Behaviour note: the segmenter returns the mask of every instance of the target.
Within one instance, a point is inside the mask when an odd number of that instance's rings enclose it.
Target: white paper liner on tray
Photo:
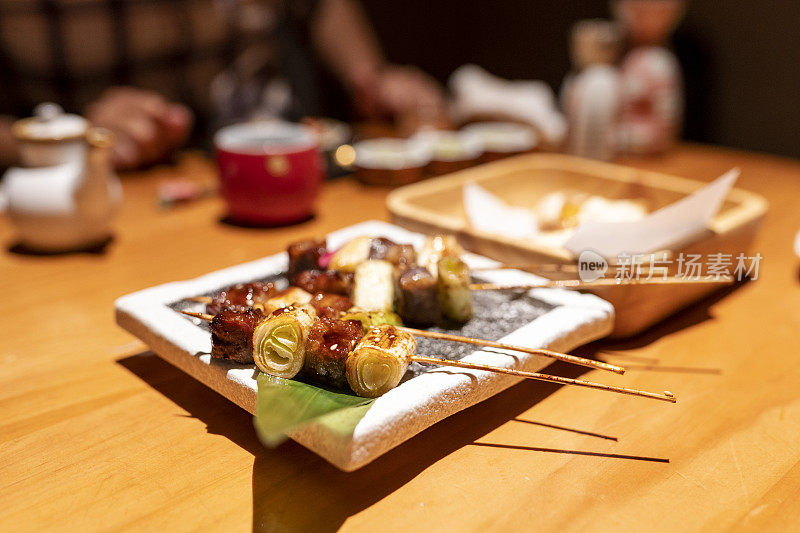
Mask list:
[[[520,381],[522,378],[474,370],[437,368],[408,380],[375,401],[349,437],[330,433],[323,425],[313,423],[292,433],[291,438],[343,470],[350,471],[361,467],[440,420],[492,396]],[[257,388],[254,367],[210,359],[211,340],[208,332],[168,306],[183,298],[211,292],[239,282],[262,278],[285,271],[287,260],[285,252],[273,256],[221,270],[191,280],[171,283],[143,290],[118,299],[115,305],[118,323],[146,343],[159,355],[243,407],[252,409]],[[503,337],[502,341],[531,347],[567,351],[608,334],[613,326],[613,307],[595,296],[565,290],[535,289],[529,295],[552,308],[531,322]],[[368,221],[328,234],[329,247],[334,248],[358,235],[384,236],[396,241],[420,245],[425,237],[384,222]],[[516,353],[510,357],[478,350],[465,357],[467,361],[538,372],[553,361],[549,358]],[[503,283],[529,282],[542,279],[520,271],[502,270],[480,274],[489,281]],[[496,262],[468,253],[465,260],[472,266],[490,266]]]

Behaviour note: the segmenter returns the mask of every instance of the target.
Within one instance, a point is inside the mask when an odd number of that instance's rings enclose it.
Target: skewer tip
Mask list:
[[[183,310],[180,310],[179,312],[190,317],[206,321],[211,321],[214,317],[213,315]]]

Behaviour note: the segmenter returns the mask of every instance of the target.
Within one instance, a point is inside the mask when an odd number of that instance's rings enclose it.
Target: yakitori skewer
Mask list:
[[[205,321],[213,321],[214,315],[209,314],[182,310],[181,313],[185,315]]]
[[[577,264],[534,263],[502,263],[493,266],[471,267],[470,272],[489,272],[503,270],[517,270],[541,274],[551,274],[555,273],[570,274],[576,275],[580,272]],[[665,267],[659,266],[650,267],[650,265],[644,264],[635,266],[638,272],[656,276],[663,276],[667,274],[669,270]]]
[[[362,262],[373,259],[385,260],[396,266],[408,267],[414,265],[426,268],[435,276],[438,269],[438,262],[447,256],[461,258],[465,252],[453,235],[438,235],[427,238],[418,251],[410,244],[399,244],[382,237],[359,236],[349,241],[337,250],[329,251],[324,240],[307,240],[294,242],[288,247],[289,263],[288,277],[292,279],[303,270],[330,269],[344,273],[353,273]],[[472,272],[511,269],[545,272],[578,273],[578,264],[537,263],[508,263],[481,267],[469,268]],[[669,270],[665,267],[643,263],[630,266],[641,272],[663,275]]]
[[[370,311],[396,312],[409,325],[426,326],[447,322],[466,323],[474,314],[472,291],[526,289],[547,287],[583,290],[606,286],[671,284],[725,284],[733,282],[731,278],[706,279],[664,278],[665,272],[662,268],[644,269],[650,275],[644,279],[603,279],[590,282],[579,280],[543,281],[527,284],[472,283],[470,268],[462,258],[464,251],[452,236],[439,236],[428,238],[418,251],[411,244],[400,244],[381,237],[359,236],[347,242],[337,249],[331,251],[324,240],[307,240],[294,242],[286,249],[289,261],[287,273],[290,283],[310,293],[335,293],[351,297],[355,306]],[[211,313],[217,306],[216,301],[207,308]],[[562,267],[550,265],[557,270]]]
[[[463,323],[472,316],[468,271],[463,262],[448,257],[440,261],[438,280],[426,270],[418,267],[407,268],[399,277],[396,284],[391,281],[392,272],[388,262],[367,261],[361,264],[355,279],[360,292],[354,291],[354,299],[359,303],[358,307],[370,311],[389,312],[393,311],[393,301],[398,299],[397,310],[404,319],[413,324],[435,324],[440,313]],[[314,296],[296,286],[276,293],[271,285],[268,291],[262,282],[253,282],[249,284],[241,284],[224,291],[214,298],[204,296],[187,299],[208,305],[206,310],[213,316],[223,305],[256,306],[267,314],[277,308],[293,304],[308,304]],[[435,337],[440,339],[545,356],[583,366],[624,374],[624,368],[607,363],[556,352],[511,345],[492,341],[415,329],[417,336]],[[338,309],[346,312],[349,299],[340,295],[317,293],[317,296],[342,299],[346,305]],[[380,277],[385,278],[383,284],[369,282]],[[394,287],[398,287],[400,299],[391,293]],[[327,313],[333,318],[340,318],[339,313]],[[376,275],[371,267],[382,267]],[[369,297],[358,297],[360,293],[365,293]],[[390,289],[388,293],[381,289]]]
[[[655,399],[675,403],[677,398],[670,392],[665,390],[662,394],[627,388],[612,386],[594,382],[532,372],[521,371],[499,367],[459,361],[453,361],[421,356],[415,356],[411,358],[416,362],[444,366],[451,366],[506,374],[531,379],[561,384],[578,386]]]
[[[586,281],[573,279],[561,280],[547,280],[540,282],[525,284],[472,283],[467,286],[471,290],[517,290],[541,288],[556,288],[580,290],[598,287],[620,286],[675,285],[702,285],[711,284],[728,285],[734,283],[735,279],[731,276],[721,276],[710,278],[678,277],[671,276],[669,277],[635,278],[602,278],[591,281]],[[213,298],[208,296],[196,296],[186,298],[186,300],[208,305],[213,302]]]
[[[578,267],[576,264],[532,263],[502,263],[490,266],[471,267],[471,272],[477,272],[501,270],[534,270],[540,272],[551,272],[574,273],[578,273]]]
[[[544,349],[540,349],[508,344],[484,339],[480,339],[457,335],[424,330],[400,326],[397,328],[406,331],[416,336],[431,338],[435,339],[488,347],[543,356],[578,365],[598,369],[605,370],[621,374],[625,374],[625,369],[619,366],[603,362],[567,354]]]
[[[721,277],[708,279],[702,278],[668,277],[664,278],[636,279],[601,278],[593,281],[571,280],[554,280],[544,281],[540,283],[522,284],[471,283],[469,286],[470,290],[523,290],[541,288],[557,288],[581,290],[599,287],[619,286],[670,285],[705,284],[716,284],[729,285],[735,281],[733,277],[727,276],[719,276]]]
[[[490,340],[480,339],[457,335],[423,330],[409,327],[399,326],[397,328],[417,336],[494,348],[542,356],[586,367],[608,371],[624,375],[625,369],[620,366],[577,356],[544,349],[540,349],[508,344]],[[214,315],[181,310],[183,314],[207,321],[212,320]],[[205,300],[199,303],[209,303]]]
[[[411,333],[401,328],[385,324],[368,330],[346,358],[347,383],[359,395],[373,397],[384,393],[398,384],[410,361],[425,364],[458,367],[512,375],[525,378],[567,385],[572,385],[672,402],[676,401],[673,394],[666,391],[660,394],[545,374],[521,371],[486,365],[421,356],[414,353],[416,346]],[[299,338],[288,339],[291,335],[286,336],[286,341],[281,347],[280,362],[287,361],[283,366],[290,369],[291,375],[272,374],[281,377],[292,377],[306,366],[302,361],[292,360],[289,351],[302,350],[301,359],[305,356],[305,348],[297,346],[307,341],[308,336],[304,334]],[[265,345],[265,341],[279,329],[264,327],[263,321],[256,326],[253,342],[255,351]],[[264,320],[280,321],[283,316],[295,312],[302,314],[307,311],[291,307],[287,313],[278,313]],[[186,315],[204,320],[214,320],[213,316],[203,313],[181,311]],[[258,367],[263,371],[273,372],[264,366],[264,355],[254,358]]]

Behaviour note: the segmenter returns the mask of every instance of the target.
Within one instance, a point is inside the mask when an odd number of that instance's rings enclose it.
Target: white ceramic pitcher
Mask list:
[[[16,227],[20,243],[28,249],[45,252],[57,252],[89,248],[104,243],[111,235],[111,224],[121,200],[121,187],[110,160],[110,150],[113,144],[113,133],[105,129],[91,127],[85,119],[76,115],[66,114],[56,104],[43,104],[37,107],[34,117],[18,121],[13,126],[13,132],[19,144],[21,167],[10,168],[4,176],[3,185],[7,213]]]

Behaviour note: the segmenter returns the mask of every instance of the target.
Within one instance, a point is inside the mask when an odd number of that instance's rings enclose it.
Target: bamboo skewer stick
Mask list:
[[[180,313],[195,318],[206,321],[213,321],[214,315],[203,313],[194,312],[182,310]]]
[[[470,272],[476,272],[502,270],[510,269],[521,270],[534,270],[544,272],[561,272],[578,273],[578,266],[574,264],[542,264],[520,263],[504,263],[493,266],[475,267],[470,267]]]
[[[734,283],[735,279],[731,276],[722,276],[710,279],[700,278],[671,277],[667,277],[644,279],[634,278],[630,279],[602,278],[592,281],[585,281],[573,279],[563,280],[548,280],[541,283],[521,284],[473,283],[469,285],[470,290],[525,290],[539,288],[557,288],[581,290],[597,287],[647,285],[679,285],[683,284],[694,285],[713,284],[728,285]],[[198,303],[209,304],[214,300],[207,296],[186,297],[185,300]]]
[[[554,272],[575,273],[579,273],[578,265],[574,264],[540,263],[542,264],[532,263],[502,263],[494,266],[470,267],[470,272],[477,272],[503,270],[511,269],[516,270],[544,272]],[[666,272],[668,268],[660,266],[650,267],[650,265],[643,264],[634,266],[641,272],[650,272],[659,273]]]
[[[716,279],[701,279],[673,277],[644,279],[627,279],[603,278],[592,281],[571,280],[554,280],[530,284],[514,284],[476,283],[470,284],[470,290],[525,290],[539,288],[558,288],[582,290],[597,287],[642,285],[668,285],[691,284],[733,284],[734,278],[727,276]]]
[[[565,385],[572,385],[629,395],[637,396],[675,403],[677,398],[670,392],[665,390],[662,394],[614,386],[588,381],[532,372],[522,371],[487,365],[471,363],[463,361],[453,361],[417,355],[412,355],[411,360],[419,363],[426,364],[464,368],[504,374]],[[204,320],[212,320],[213,316],[209,314],[186,311],[179,311],[185,315]]]
[[[624,374],[625,368],[612,364],[548,350],[531,348],[500,343],[495,341],[478,339],[450,334],[440,333],[399,326],[398,328],[414,335],[436,339],[490,347],[544,356],[583,366]],[[210,322],[214,315],[188,311],[180,311],[182,314]]]
[[[573,385],[623,394],[645,397],[675,403],[677,398],[670,392],[665,390],[662,394],[626,388],[607,385],[599,383],[532,372],[521,371],[486,365],[470,363],[462,361],[454,361],[414,355],[411,360],[421,363],[443,366],[450,366],[506,374],[531,379],[567,385]]]
[[[616,365],[563,353],[543,349],[539,349],[507,344],[489,340],[479,339],[456,335],[423,330],[405,327],[397,327],[400,329],[417,336],[489,347],[543,356],[582,366],[624,374],[626,369]]]

